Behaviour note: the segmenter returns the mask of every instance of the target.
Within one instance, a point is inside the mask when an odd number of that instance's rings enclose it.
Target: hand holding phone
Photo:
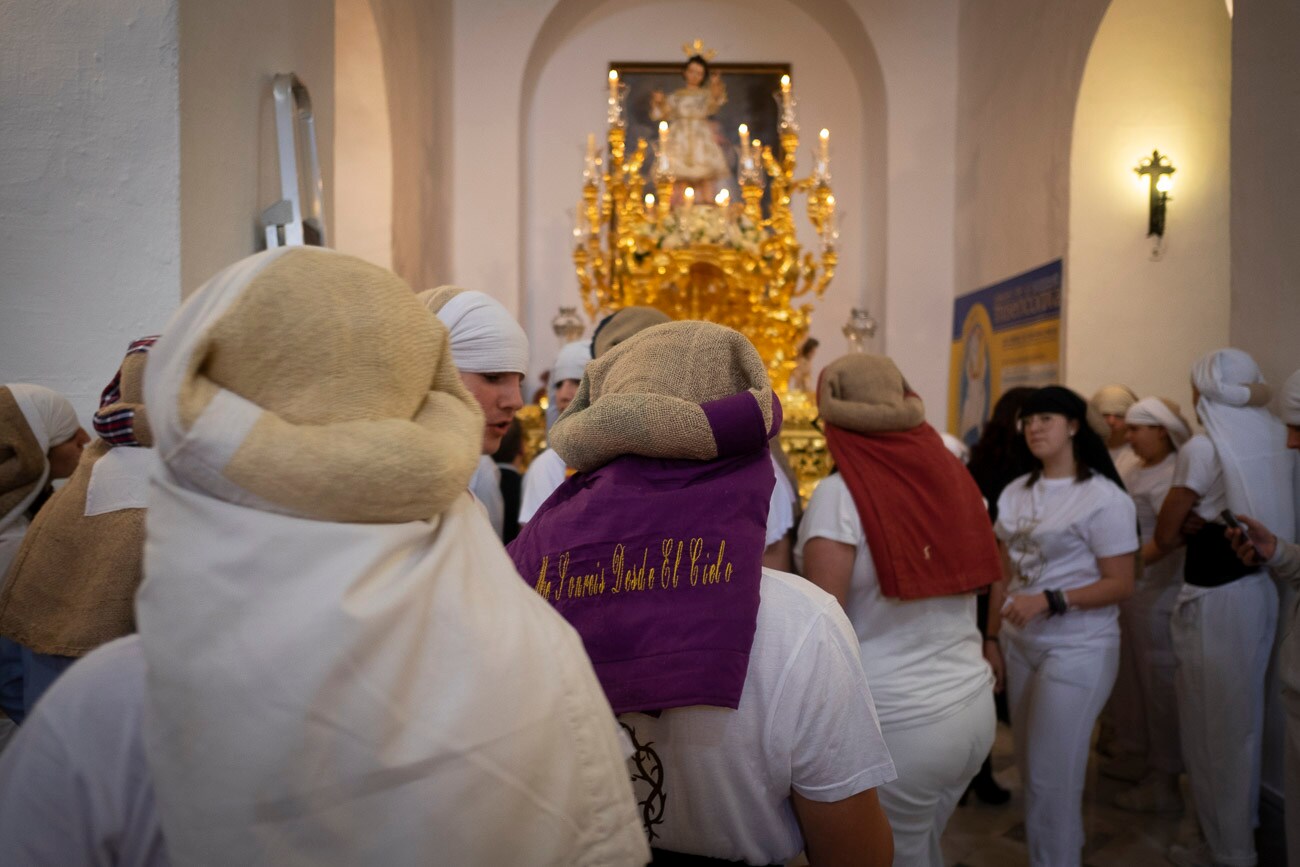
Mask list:
[[[1248,565],[1260,565],[1268,560],[1251,539],[1249,531],[1230,510],[1225,508],[1218,516],[1229,529],[1228,536],[1238,557]]]

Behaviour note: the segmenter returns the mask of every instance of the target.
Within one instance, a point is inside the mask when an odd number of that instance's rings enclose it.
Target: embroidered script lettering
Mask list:
[[[727,556],[727,539],[720,540],[715,550],[706,550],[704,538],[696,537],[688,540],[669,538],[660,540],[657,558],[652,561],[650,547],[641,548],[638,553],[630,553],[626,544],[616,544],[611,550],[608,571],[602,558],[592,566],[583,566],[589,571],[578,573],[570,571],[572,556],[570,550],[542,557],[534,586],[537,593],[549,601],[570,600],[657,590],[669,591],[697,587],[708,587],[731,582],[735,567]],[[680,581],[684,558],[687,582]]]

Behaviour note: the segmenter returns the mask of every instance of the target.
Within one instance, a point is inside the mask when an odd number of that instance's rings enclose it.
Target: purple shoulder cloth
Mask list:
[[[756,625],[767,516],[775,477],[767,440],[780,427],[781,407],[773,397],[773,425],[766,425],[752,393],[746,392],[701,405],[717,444],[719,457],[708,461],[659,459],[625,454],[592,472],[574,474],[553,493],[507,549],[522,577],[578,630],[614,712],[655,711],[697,704],[737,708],[743,688]]]

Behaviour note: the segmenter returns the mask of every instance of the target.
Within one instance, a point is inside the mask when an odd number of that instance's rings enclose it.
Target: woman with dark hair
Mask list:
[[[1001,647],[985,644],[993,666],[1005,670],[1016,743],[1016,755],[1026,799],[1025,825],[1031,865],[1079,865],[1084,839],[1081,805],[1092,729],[1115,681],[1119,659],[1118,603],[1132,595],[1138,538],[1134,503],[1126,493],[1100,435],[1087,425],[1087,404],[1076,393],[1062,386],[1047,386],[1028,397],[1019,416],[1034,468],[1008,485],[999,497],[996,530],[1004,555],[1004,580],[993,587],[988,635],[1001,638]]]
[[[1008,483],[1032,470],[1033,459],[1017,426],[1018,415],[1024,403],[1037,389],[1020,385],[1007,390],[996,403],[991,418],[985,425],[979,439],[971,449],[967,467],[985,500],[992,521],[997,521],[997,500]],[[971,783],[971,789],[982,802],[993,805],[1005,804],[1011,794],[999,785],[993,776],[990,754]],[[996,645],[998,639],[988,637],[989,594],[981,594],[976,597],[976,623],[984,642]],[[1000,676],[995,686],[995,704],[999,719],[1010,722],[1002,680]]]

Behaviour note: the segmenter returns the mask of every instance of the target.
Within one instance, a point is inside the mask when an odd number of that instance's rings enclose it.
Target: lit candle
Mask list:
[[[589,133],[587,139],[587,157],[589,161],[595,158],[597,153],[596,144],[596,137],[594,133]]]
[[[729,191],[724,188],[715,196],[715,204],[722,206],[726,206],[729,201]]]
[[[820,158],[824,165],[828,163],[829,157],[829,130],[824,128],[819,132],[820,142]]]
[[[660,121],[658,127],[660,145],[662,147],[667,145],[669,128],[667,121]]]
[[[609,94],[611,99],[616,99],[618,95],[619,81],[619,73],[615,70],[611,70],[608,75],[609,85]]]
[[[655,196],[651,193],[647,193],[644,197],[644,202],[647,208],[652,207],[655,203]]]
[[[686,186],[684,192],[684,197],[686,205],[692,205],[695,197],[695,189],[691,186]]]
[[[791,80],[789,74],[783,74],[780,80],[783,112],[788,115],[791,109]]]
[[[749,146],[748,127],[746,123],[741,123],[738,128],[738,132],[741,149],[741,156],[742,162],[748,160],[750,156]]]
[[[782,74],[780,81],[780,86],[783,95],[788,95],[791,90],[791,77],[787,74]]]

